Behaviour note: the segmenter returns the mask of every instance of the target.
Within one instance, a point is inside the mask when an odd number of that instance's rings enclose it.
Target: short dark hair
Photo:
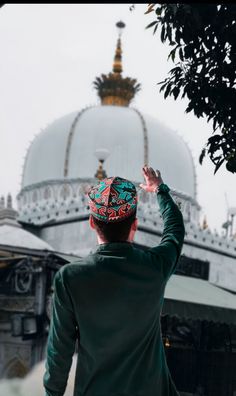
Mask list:
[[[131,227],[131,226],[134,221],[136,217],[136,210],[132,215],[119,222],[111,222],[107,223],[103,221],[99,220],[92,215],[94,223],[95,228],[100,237],[108,242],[112,242],[127,241]]]

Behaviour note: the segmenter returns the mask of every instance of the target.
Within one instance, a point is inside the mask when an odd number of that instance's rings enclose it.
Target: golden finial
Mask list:
[[[132,79],[128,77],[124,78],[121,76],[122,71],[122,60],[121,37],[121,33],[125,25],[121,20],[116,25],[119,30],[119,35],[117,43],[113,66],[113,70],[108,75],[103,74],[95,79],[94,84],[103,105],[128,106],[131,101],[134,97],[136,93],[140,90],[140,85],[136,79]]]
[[[121,39],[122,29],[124,29],[125,25],[122,21],[120,21],[115,25],[118,27],[119,31],[119,37],[117,43],[113,66],[113,72],[121,74],[122,72],[122,54],[121,43]]]
[[[208,228],[208,223],[207,222],[206,215],[205,215],[203,220],[202,229],[204,230]]]

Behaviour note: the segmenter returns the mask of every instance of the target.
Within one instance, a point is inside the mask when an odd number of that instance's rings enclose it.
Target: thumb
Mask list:
[[[139,185],[142,189],[146,190],[147,186],[144,184],[139,184]]]

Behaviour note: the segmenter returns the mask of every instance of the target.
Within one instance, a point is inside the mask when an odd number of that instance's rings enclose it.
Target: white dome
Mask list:
[[[191,153],[186,143],[175,133],[150,116],[143,115],[133,108],[107,105],[87,108],[78,113],[75,112],[56,120],[35,138],[28,151],[23,172],[22,188],[44,181],[80,178],[93,178],[98,168],[98,160],[95,155],[95,150],[103,148],[107,149],[110,153],[104,164],[104,168],[109,176],[120,176],[135,182],[142,182],[142,167],[148,158],[149,165],[156,169],[161,170],[164,182],[168,184],[172,189],[183,192],[196,200],[196,179],[195,170]]]

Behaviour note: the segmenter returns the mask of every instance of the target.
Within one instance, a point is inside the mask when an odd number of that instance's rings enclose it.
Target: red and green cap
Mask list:
[[[92,215],[99,220],[106,222],[116,222],[121,221],[130,216],[136,211],[137,205],[137,193],[136,188],[134,184],[128,180],[118,177],[110,177],[102,180],[88,192],[89,201],[90,209]]]

